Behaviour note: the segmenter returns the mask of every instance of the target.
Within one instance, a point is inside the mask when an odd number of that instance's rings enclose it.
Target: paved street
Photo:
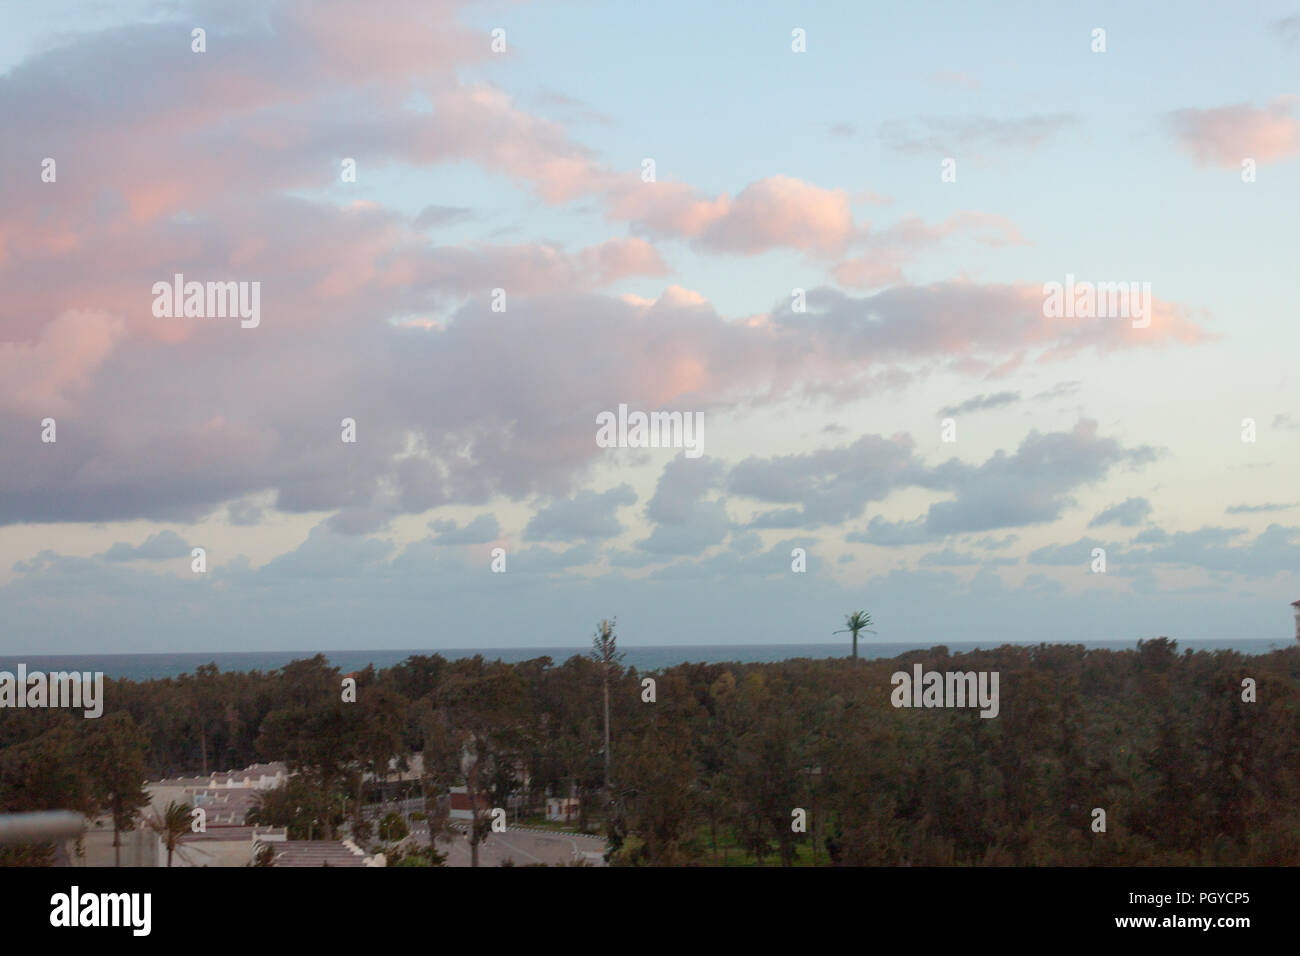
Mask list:
[[[479,846],[480,866],[498,866],[508,858],[518,865],[542,863],[549,865],[570,863],[577,858],[584,858],[589,865],[604,865],[601,857],[606,847],[602,838],[574,834],[519,830],[508,830],[503,833],[493,833]],[[471,866],[471,853],[469,843],[463,832],[455,831],[452,843],[438,842],[438,850],[447,854],[446,866]]]
[[[542,863],[549,865],[572,863],[575,859],[584,859],[589,865],[602,866],[606,844],[604,838],[571,833],[512,829],[502,833],[492,833],[479,847],[481,866],[498,866],[508,859],[519,865]],[[464,824],[460,823],[453,830],[452,842],[440,841],[437,845],[438,852],[447,854],[446,866],[471,866],[471,853],[464,829]],[[405,817],[414,811],[423,809],[423,800],[415,799],[368,805],[363,812],[367,819],[376,820],[392,810],[398,810]],[[428,822],[408,820],[410,836],[423,846],[429,845],[431,837]]]

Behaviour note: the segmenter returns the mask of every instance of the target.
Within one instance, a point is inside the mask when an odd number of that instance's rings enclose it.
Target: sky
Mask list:
[[[1300,4],[895,4],[495,2],[2,2],[0,28],[0,654],[582,645],[610,617],[623,644],[826,643],[850,611],[868,609],[885,642],[1291,638],[1300,586],[1300,398],[1295,226],[1300,203]],[[701,449],[604,447],[596,417],[620,407],[700,417]],[[258,283],[258,322],[159,308],[155,284]],[[1047,290],[1066,281],[1147,290],[1146,323],[1099,304],[1054,313]]]

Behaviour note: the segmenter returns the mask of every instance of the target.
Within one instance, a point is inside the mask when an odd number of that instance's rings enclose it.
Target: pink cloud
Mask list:
[[[452,0],[368,0],[364,5],[347,0],[293,0],[284,17],[288,32],[304,36],[318,63],[332,74],[357,78],[380,78],[403,83],[414,76],[451,73],[457,66],[491,57],[488,32],[471,30],[456,20],[456,14],[463,4]]]
[[[878,252],[843,260],[834,266],[833,275],[840,284],[856,288],[867,289],[881,288],[903,281],[903,274],[900,267],[900,257],[897,252],[883,250]]]
[[[123,337],[124,323],[118,317],[96,312],[68,311],[59,315],[43,326],[39,339],[34,342],[0,342],[0,409],[20,410],[24,414],[61,415],[73,408],[75,399],[83,396],[90,387],[93,374],[106,360]]]
[[[568,255],[559,248],[543,243],[528,243],[511,246],[476,245],[435,249],[426,256],[412,256],[411,261],[425,264],[405,277],[405,281],[434,282],[440,287],[462,294],[486,294],[490,289],[500,287],[510,294],[529,295],[600,288],[631,276],[658,276],[667,274],[668,268],[653,245],[639,239],[613,239]]]
[[[1206,110],[1186,109],[1171,114],[1179,145],[1201,164],[1235,167],[1248,157],[1259,163],[1268,163],[1291,157],[1300,151],[1300,123],[1293,114],[1300,97],[1289,95],[1277,97],[1266,108],[1240,104]]]
[[[584,266],[593,273],[597,285],[604,286],[630,276],[664,276],[670,271],[655,247],[641,239],[627,238],[609,240],[597,246],[582,251],[581,255]]]
[[[830,255],[841,251],[856,233],[847,192],[841,189],[825,189],[791,177],[776,175],[759,180],[745,187],[734,199],[725,193],[713,199],[699,197],[688,187],[679,183],[653,183],[625,182],[610,192],[608,211],[610,218],[631,221],[635,227],[657,236],[690,239],[702,248],[748,256],[782,246],[818,255]]]
[[[1161,304],[1150,329],[1043,319],[1041,287],[958,283],[906,286],[897,265],[917,250],[963,234],[993,244],[1022,241],[1005,220],[965,212],[933,225],[911,217],[878,232],[853,221],[850,194],[779,174],[755,181],[734,194],[706,195],[682,182],[642,183],[634,172],[613,172],[556,125],[529,115],[499,89],[460,83],[453,64],[483,56],[488,37],[449,25],[450,41],[431,36],[428,62],[399,17],[367,19],[352,6],[301,4],[272,9],[266,27],[212,31],[209,59],[197,62],[167,24],[141,27],[40,58],[0,78],[0,110],[16,133],[0,140],[0,165],[31,173],[0,179],[0,447],[32,440],[35,411],[69,415],[83,438],[17,472],[0,469],[0,520],[92,520],[162,514],[198,515],[250,494],[273,491],[282,510],[357,508],[387,513],[569,490],[597,460],[593,415],[622,402],[717,410],[832,388],[845,399],[961,359],[995,370],[1007,362],[1194,340],[1199,331],[1181,311]],[[549,242],[435,244],[417,221],[369,202],[315,202],[292,194],[335,184],[343,156],[357,157],[362,178],[381,163],[468,163],[518,182],[550,204],[580,199],[634,233],[572,248]],[[892,287],[869,297],[811,288],[806,315],[782,309],[738,320],[720,314],[703,294],[671,285],[657,298],[615,297],[600,291],[630,276],[667,276],[669,269],[650,239],[680,239],[702,251],[748,256],[780,247],[839,264],[837,275],[866,284],[890,275]],[[151,315],[152,285],[179,272],[190,280],[260,281],[263,321],[255,331],[235,321],[160,319]],[[30,142],[60,159],[59,182],[39,184]],[[336,430],[343,416],[356,417],[364,437],[354,448],[341,447]],[[499,286],[511,294],[506,315],[489,312],[489,292]],[[443,42],[471,44],[474,51],[438,59]],[[433,112],[405,108],[413,90],[425,94]],[[354,63],[353,35],[367,65]]]
[[[608,180],[608,175],[594,160],[589,151],[572,143],[560,127],[519,110],[504,92],[487,86],[456,87],[437,94],[433,121],[422,124],[413,143],[412,158],[419,163],[452,159],[467,159],[535,186],[546,201],[559,204],[596,190]]]
[[[18,145],[25,139],[42,142],[64,166],[58,186],[36,191],[0,179],[0,258],[13,254],[13,235],[24,233],[27,256],[63,254],[72,245],[182,213],[223,215],[228,203],[337,183],[340,157],[356,158],[363,177],[382,165],[467,162],[517,181],[553,205],[593,196],[612,220],[626,222],[641,236],[685,239],[705,251],[747,255],[784,247],[820,257],[839,255],[859,238],[848,193],[780,175],[759,179],[733,195],[704,196],[683,182],[641,183],[636,173],[612,171],[556,124],[529,114],[494,86],[460,83],[454,68],[488,57],[488,37],[456,23],[450,3],[428,5],[388,0],[378,15],[344,3],[293,3],[269,8],[266,26],[239,31],[237,21],[219,37],[221,57],[198,62],[183,44],[173,47],[170,29],[138,27],[111,45],[92,38],[80,55],[49,53],[15,70],[16,82],[0,83],[0,110],[26,131],[0,143],[0,160],[20,166],[29,160]],[[107,72],[128,95],[104,100],[88,113],[87,94]],[[432,113],[408,107],[413,82],[432,104]],[[154,81],[160,64],[172,79],[167,85]],[[60,123],[59,116],[88,116],[87,122]]]
[[[978,243],[990,246],[1023,245],[1028,244],[1014,224],[1006,218],[992,214],[972,211],[960,211],[938,224],[927,224],[918,217],[910,216],[889,227],[877,236],[875,240],[884,245],[917,246],[932,244],[955,235],[967,233]]]
[[[90,440],[21,474],[0,473],[0,523],[16,520],[99,520],[157,514],[201,515],[228,501],[273,488],[282,511],[369,507],[387,513],[418,512],[447,503],[480,503],[497,494],[513,498],[570,491],[600,454],[591,437],[595,413],[623,403],[706,411],[776,401],[792,393],[825,391],[829,382],[844,400],[895,384],[901,376],[967,359],[996,374],[1009,361],[1042,361],[1075,353],[1195,341],[1200,331],[1179,310],[1162,302],[1149,329],[1132,331],[1125,322],[1044,319],[1041,286],[980,285],[967,282],[898,287],[857,299],[826,289],[809,290],[807,311],[730,321],[697,293],[672,287],[650,303],[589,293],[512,298],[506,315],[490,313],[487,296],[474,296],[446,322],[400,327],[385,319],[419,313],[430,291],[384,283],[378,261],[370,281],[326,308],[286,292],[281,300],[297,322],[315,322],[310,335],[267,314],[255,332],[196,323],[195,341],[121,340],[107,319],[58,319],[37,346],[8,347],[1,367],[17,398],[31,382],[21,372],[29,366]],[[0,404],[0,441],[32,441],[32,410]],[[311,287],[338,267],[333,260],[308,258],[296,283]],[[337,442],[337,422],[345,416],[355,417],[365,437],[351,449]]]

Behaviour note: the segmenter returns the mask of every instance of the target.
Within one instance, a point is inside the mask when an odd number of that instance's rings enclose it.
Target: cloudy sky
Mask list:
[[[578,645],[609,615],[626,644],[825,642],[849,610],[870,609],[881,641],[1290,638],[1289,602],[1300,597],[1300,326],[1295,278],[1300,187],[1300,6],[1290,3],[1035,4],[555,3],[356,2],[51,3],[0,7],[0,653]],[[703,413],[703,453],[598,446],[595,416],[618,407]],[[188,280],[260,282],[261,320],[155,316],[153,285],[179,273]],[[1150,283],[1149,326],[1111,315],[1048,317],[1043,285],[1075,281]]]

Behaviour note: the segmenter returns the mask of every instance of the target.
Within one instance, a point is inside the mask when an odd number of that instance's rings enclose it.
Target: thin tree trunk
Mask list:
[[[606,673],[604,685],[604,738],[605,788],[607,792],[607,798],[611,796],[610,792],[610,770],[611,762],[610,739],[609,695],[608,674],[608,664],[606,664]]]
[[[815,799],[812,801],[813,805],[812,852],[813,865],[815,868],[818,864],[818,831],[819,819],[817,805]]]
[[[470,794],[471,802],[471,826],[469,838],[471,847],[472,867],[478,867],[479,863],[480,823],[479,814],[477,808],[477,792],[471,788],[466,788],[471,790]]]
[[[114,794],[111,801],[110,806],[113,821],[114,835],[113,845],[115,850],[115,867],[120,867],[120,834],[119,821],[121,814],[121,802],[120,795]]]
[[[470,803],[471,817],[471,826],[469,835],[471,848],[471,867],[479,867],[479,857],[478,846],[480,839],[480,818],[477,798],[478,794],[478,757],[466,776],[466,788]]]

